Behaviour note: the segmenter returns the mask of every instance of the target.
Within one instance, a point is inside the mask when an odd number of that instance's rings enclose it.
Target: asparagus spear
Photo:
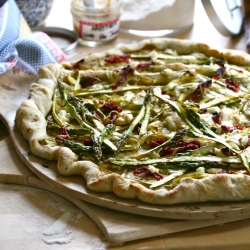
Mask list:
[[[139,134],[140,136],[144,135],[147,131],[147,127],[149,122],[150,117],[151,103],[151,98],[152,96],[151,89],[149,89],[146,96],[145,100],[144,104],[145,102],[145,109],[146,109],[145,113],[141,126]]]
[[[61,96],[61,97],[65,102],[69,112],[70,112],[70,113],[76,120],[80,125],[89,129],[91,129],[91,127],[83,121],[81,117],[78,113],[76,109],[68,100],[67,94],[63,87],[63,86],[58,80],[58,86],[59,92]]]
[[[214,106],[219,106],[221,105],[230,106],[234,104],[239,103],[241,101],[241,96],[236,97],[234,96],[222,96],[224,97],[214,99],[211,101],[205,102],[207,103],[202,103],[199,105],[200,109],[204,109]],[[244,94],[242,97],[245,97]]]
[[[127,130],[123,133],[121,138],[116,142],[116,145],[118,149],[117,151],[119,151],[123,145],[124,145],[126,140],[133,131],[136,126],[141,120],[145,114],[145,105],[142,105],[142,106],[138,114],[134,120],[132,122]]]
[[[150,87],[146,86],[126,86],[122,87],[122,86],[118,88],[113,90],[114,89],[103,89],[99,90],[87,91],[82,89],[77,91],[75,91],[75,95],[78,96],[96,95],[107,94],[109,94],[121,92],[130,91],[146,90]]]
[[[99,143],[102,144],[105,139],[106,138],[113,132],[114,132],[116,127],[115,125],[111,123],[112,124],[108,124],[103,130],[99,138]]]
[[[210,59],[204,56],[200,56],[200,54],[188,55],[172,55],[162,54],[158,54],[154,57],[157,57],[157,59],[164,60],[165,63],[173,63],[180,62],[186,64],[210,64]],[[151,60],[151,56],[148,54],[131,54],[131,59],[138,59]]]
[[[78,136],[85,135],[89,133],[89,130],[85,128],[74,128],[66,127],[67,133],[71,136]],[[49,121],[47,121],[47,129],[48,129],[56,134],[58,134],[60,131],[61,127],[53,122]]]
[[[237,164],[241,164],[241,160],[239,157],[233,156],[228,157],[206,156],[179,156],[175,157],[163,158],[143,160],[129,159],[110,158],[106,160],[105,159],[105,163],[111,164],[123,167],[134,167],[152,165],[157,165],[158,168],[167,168],[175,166],[177,167],[181,167],[190,168],[203,166],[204,167],[217,167],[215,168],[222,167],[226,167],[231,163]]]
[[[81,112],[82,104],[83,104],[83,100],[80,99],[74,96],[68,96],[68,99],[67,99],[69,103],[73,105],[75,107],[77,112],[79,113]]]
[[[93,125],[94,125],[97,130],[100,131],[104,131],[102,130],[106,127],[99,121],[99,119],[90,112],[86,106],[83,106],[82,109],[83,114],[83,118],[85,118],[85,122],[87,123],[89,122]]]
[[[53,96],[52,109],[52,115],[57,124],[61,127],[63,124],[59,117],[57,116],[55,108],[56,106],[56,100],[57,96],[55,92]]]
[[[91,138],[92,136],[93,146],[94,156],[97,161],[99,162],[101,160],[102,154],[102,150],[101,145],[99,141],[99,137],[97,136],[96,135],[93,131],[92,134]]]
[[[90,153],[94,152],[93,151],[93,150],[92,146],[85,146],[82,144],[70,141],[71,140],[62,139],[58,139],[56,140],[57,144],[62,145],[63,145],[69,148],[75,153],[80,156],[87,152]]]

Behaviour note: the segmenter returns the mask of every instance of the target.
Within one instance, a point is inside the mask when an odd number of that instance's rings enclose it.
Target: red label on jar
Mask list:
[[[92,22],[84,20],[83,19],[79,21],[79,35],[82,39],[96,41],[106,41],[111,40],[116,37],[119,29],[120,24],[120,20],[119,18],[115,18],[115,19],[109,21],[103,22]]]

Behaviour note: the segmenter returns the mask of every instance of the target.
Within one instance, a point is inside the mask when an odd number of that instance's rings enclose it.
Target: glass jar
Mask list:
[[[120,27],[120,31],[138,36],[147,37],[158,37],[165,36],[177,33],[183,32],[188,29],[193,25],[194,14],[195,8],[195,0],[146,0],[123,0],[122,7],[121,23]]]
[[[108,0],[104,1],[90,0],[72,0],[71,5],[71,10],[73,21],[74,30],[76,31],[79,37],[79,43],[83,45],[93,47],[111,42],[116,38],[119,30],[120,24],[120,0]]]

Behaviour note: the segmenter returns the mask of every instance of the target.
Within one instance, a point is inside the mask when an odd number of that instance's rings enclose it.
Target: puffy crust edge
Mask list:
[[[122,54],[140,50],[143,49],[158,49],[163,50],[168,48],[173,49],[182,54],[188,54],[196,52],[204,53],[208,56],[215,57],[226,60],[229,63],[236,64],[244,66],[250,66],[250,57],[246,52],[227,49],[219,49],[213,48],[206,44],[184,39],[170,38],[154,38],[150,39],[145,39],[139,42],[121,46],[118,48],[114,48],[103,52],[95,53],[86,56],[84,59],[85,62],[89,62],[94,61],[99,58],[102,58],[106,56],[115,55],[122,55]],[[74,63],[66,62],[61,64],[70,65]]]

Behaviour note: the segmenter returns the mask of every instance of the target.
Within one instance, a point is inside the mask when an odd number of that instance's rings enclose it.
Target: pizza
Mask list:
[[[240,51],[214,49],[205,44],[186,40],[161,38],[159,39],[147,39],[135,44],[126,45],[103,52],[88,55],[78,62],[52,63],[41,67],[35,83],[31,84],[29,99],[23,101],[17,110],[15,120],[18,128],[23,136],[29,143],[32,153],[39,157],[57,162],[57,170],[62,176],[82,175],[88,189],[97,192],[112,192],[120,198],[138,199],[146,203],[161,205],[210,201],[241,201],[250,199],[250,91],[250,56]]]

